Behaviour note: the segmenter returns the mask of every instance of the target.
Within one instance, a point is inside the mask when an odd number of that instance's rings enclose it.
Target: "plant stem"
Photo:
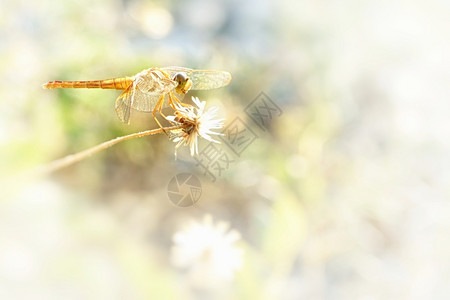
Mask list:
[[[80,152],[70,155],[64,157],[56,160],[44,165],[38,167],[34,169],[27,172],[27,177],[30,176],[34,177],[46,175],[85,159],[90,156],[94,154],[112,146],[120,142],[131,139],[136,138],[152,135],[183,128],[183,125],[178,125],[174,126],[161,128],[135,133],[120,137],[107,141],[95,146]]]

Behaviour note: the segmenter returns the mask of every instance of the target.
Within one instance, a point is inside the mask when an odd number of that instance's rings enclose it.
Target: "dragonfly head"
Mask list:
[[[186,73],[182,72],[175,74],[174,78],[172,79],[178,83],[178,85],[175,89],[178,94],[185,94],[189,91],[192,86],[192,82],[189,77],[187,77]]]

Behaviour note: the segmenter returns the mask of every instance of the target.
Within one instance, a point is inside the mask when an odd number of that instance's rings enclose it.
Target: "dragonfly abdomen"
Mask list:
[[[109,89],[124,90],[129,87],[133,83],[133,79],[129,77],[123,77],[117,78],[102,80],[84,81],[50,81],[43,85],[43,88],[47,89],[62,88],[94,88]]]

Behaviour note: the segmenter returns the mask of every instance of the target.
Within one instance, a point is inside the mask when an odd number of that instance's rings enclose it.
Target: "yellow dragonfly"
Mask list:
[[[225,71],[209,70],[197,70],[181,67],[174,67],[154,68],[146,69],[131,77],[121,77],[103,80],[83,81],[51,81],[44,84],[43,88],[47,89],[62,88],[94,88],[124,90],[122,94],[116,99],[115,108],[118,117],[124,123],[129,124],[130,120],[130,112],[131,108],[139,111],[152,112],[154,118],[160,127],[162,127],[155,115],[157,112],[166,118],[161,109],[169,105],[174,109],[175,102],[184,105],[180,100],[190,90],[206,90],[219,88],[228,85],[232,78],[230,73]],[[164,102],[166,94],[168,97],[168,101]]]

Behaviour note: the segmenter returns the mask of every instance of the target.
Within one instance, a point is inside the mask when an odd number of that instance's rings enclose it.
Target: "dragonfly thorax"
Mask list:
[[[189,91],[192,86],[192,82],[189,77],[187,77],[186,73],[182,72],[181,72],[174,74],[173,80],[177,82],[178,84],[176,88],[175,89],[178,94],[185,94]]]

